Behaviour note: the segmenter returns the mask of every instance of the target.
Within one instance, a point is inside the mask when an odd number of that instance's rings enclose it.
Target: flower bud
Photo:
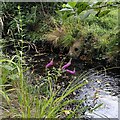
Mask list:
[[[53,58],[45,67],[47,68],[53,65]]]
[[[68,69],[66,69],[66,73],[67,72],[71,74],[75,74],[76,73],[75,69],[72,71]]]
[[[65,69],[71,65],[71,60],[73,59],[70,59],[68,63],[63,66],[62,69]]]

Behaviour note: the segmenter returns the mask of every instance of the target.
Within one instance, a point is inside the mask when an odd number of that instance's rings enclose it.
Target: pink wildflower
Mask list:
[[[53,65],[53,58],[45,67],[47,68]]]
[[[63,66],[62,69],[65,69],[71,65],[71,60],[73,59],[70,59],[68,63]]]
[[[66,69],[66,73],[67,72],[71,74],[75,74],[76,73],[75,69],[72,71],[68,69]]]

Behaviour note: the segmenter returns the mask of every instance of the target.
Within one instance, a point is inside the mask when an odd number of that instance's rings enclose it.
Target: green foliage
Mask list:
[[[89,3],[81,2],[69,2],[65,4],[61,3],[3,3],[2,5],[4,26],[3,37],[14,38],[12,43],[15,43],[14,39],[17,39],[18,42],[17,47],[22,46],[20,51],[15,55],[11,58],[10,57],[6,58],[1,52],[0,65],[0,71],[2,83],[0,87],[2,86],[2,90],[0,90],[0,94],[4,97],[4,103],[2,107],[4,108],[4,113],[5,117],[16,117],[29,118],[33,117],[36,118],[55,118],[68,117],[66,118],[78,117],[78,113],[81,117],[89,108],[92,111],[98,107],[90,108],[82,105],[85,101],[85,99],[77,100],[69,97],[72,93],[86,84],[85,74],[81,74],[81,75],[77,77],[73,77],[64,89],[56,85],[60,76],[60,78],[64,77],[63,73],[60,69],[54,68],[50,70],[46,71],[46,76],[39,76],[39,80],[35,86],[31,84],[27,81],[28,77],[25,77],[25,73],[28,69],[25,65],[23,58],[23,40],[18,39],[30,39],[33,43],[37,40],[45,40],[44,34],[54,27],[59,27],[59,25],[63,27],[65,34],[61,41],[64,46],[71,46],[73,42],[83,37],[84,39],[89,37],[89,33],[92,33],[95,38],[97,38],[97,43],[93,42],[92,45],[89,40],[86,42],[87,50],[97,49],[98,59],[101,57],[102,59],[107,57],[109,58],[118,56],[120,51],[119,30],[120,29],[116,29],[117,20],[117,16],[116,9],[114,11],[113,7],[117,5],[116,1],[114,4],[110,2],[105,3],[103,2],[98,2],[93,4]],[[59,19],[57,15],[57,20],[51,19],[50,15],[55,15],[55,10],[59,17]],[[7,43],[4,39],[2,48],[4,48]],[[74,105],[74,109],[68,109],[70,105]]]
[[[83,2],[77,3],[73,3],[73,7],[71,2],[69,5],[69,1],[67,4],[63,4],[63,9],[62,9],[58,11],[57,12],[60,18],[61,23],[67,31],[64,38],[63,39],[63,43],[67,44],[66,45],[66,46],[71,44],[69,43],[73,43],[76,40],[80,38],[80,36],[83,36],[83,38],[87,38],[85,37],[90,33],[92,33],[94,37],[97,41],[95,42],[89,43],[90,46],[88,47],[92,50],[93,49],[96,49],[98,53],[97,54],[97,59],[110,59],[111,55],[115,56],[114,57],[119,54],[119,45],[118,47],[119,40],[117,39],[116,32],[115,32],[118,25],[118,14],[117,5],[119,3],[111,3],[107,2],[107,3],[98,2],[93,4],[91,3],[81,3]],[[78,31],[75,37],[72,38],[72,36],[76,30]],[[92,54],[94,55],[94,50]],[[84,6],[82,9],[81,6]],[[111,54],[110,56],[107,54]],[[116,50],[116,55],[115,53]],[[86,42],[85,44],[87,44]],[[96,57],[95,55],[94,57]]]
[[[68,34],[64,36],[62,42],[62,43],[64,46],[65,47],[71,46],[74,40],[74,37],[70,34]]]
[[[78,16],[80,15],[83,20],[84,17],[84,19],[90,15],[90,14],[94,14],[95,12],[95,16],[100,17],[102,17],[106,15],[112,10],[109,9],[111,9],[118,6],[119,3],[115,2],[116,3],[108,2],[93,2],[95,3],[89,2],[69,2],[67,3],[62,5],[63,8],[61,10],[57,11],[56,11],[59,16],[60,16],[61,20],[61,22],[62,22],[71,16]],[[85,12],[84,14],[80,14],[84,12]]]
[[[37,3],[33,2],[35,3],[3,3],[2,6],[3,17],[4,27],[3,36],[6,38],[8,36],[15,39],[21,39],[21,37],[25,40],[29,40],[33,41],[40,40],[44,39],[43,33],[44,33],[49,30],[51,22],[47,19],[50,19],[51,14],[54,14],[54,9],[57,9],[61,3],[58,4],[54,3]]]
[[[118,51],[119,46],[118,44],[119,42],[117,34],[119,30],[117,27],[118,25],[118,15],[117,11],[119,10],[114,9],[116,10],[113,10],[108,14],[105,16],[101,18],[98,18],[92,15],[91,15],[85,20],[84,21],[86,25],[87,23],[87,27],[89,30],[91,32],[98,36],[98,43],[96,45],[97,48],[101,51],[103,55],[103,60],[105,57],[109,59],[112,56],[108,56],[111,50],[111,55],[115,56],[119,54],[119,49]],[[116,53],[118,54],[115,54],[115,50],[116,48]]]
[[[98,55],[101,51],[103,55],[108,55],[106,54],[111,53],[117,49],[118,49],[118,46],[113,46],[112,41],[112,36],[109,40],[108,36],[113,33],[113,32],[116,27],[118,22],[117,19],[117,14],[116,9],[118,6],[119,2],[98,2],[94,3],[86,2],[69,2],[67,3],[39,3],[41,4],[35,3],[4,3],[2,4],[3,16],[4,28],[3,37],[7,37],[8,36],[17,39],[32,40],[30,41],[35,42],[41,40],[46,40],[45,34],[49,31],[54,28],[58,28],[62,26],[64,30],[64,35],[61,40],[62,45],[66,47],[71,46],[73,42],[77,40],[82,36],[85,38],[89,33],[93,33],[94,37],[98,39],[98,43],[92,46],[96,48],[99,50]],[[54,15],[55,20],[54,18],[49,15]],[[114,36],[113,39],[116,41]],[[58,14],[55,14],[55,10],[56,12]],[[117,42],[118,44],[118,39]]]

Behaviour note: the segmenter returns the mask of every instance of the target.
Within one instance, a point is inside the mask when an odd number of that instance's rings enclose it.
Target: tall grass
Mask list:
[[[33,93],[32,89],[29,89],[35,86],[28,84],[27,79],[25,76],[25,71],[27,71],[27,67],[23,67],[23,62],[21,57],[21,53],[17,52],[19,53],[11,58],[12,59],[4,58],[0,59],[0,69],[2,69],[2,73],[1,77],[2,85],[1,83],[2,90],[0,90],[0,94],[1,94],[3,98],[2,105],[3,113],[4,117],[11,117],[30,118],[51,118],[68,117],[73,117],[77,116],[78,110],[82,105],[84,101],[84,99],[78,100],[74,99],[70,99],[68,96],[76,90],[80,88],[86,84],[87,82],[88,81],[84,80],[82,76],[79,78],[72,80],[71,81],[65,89],[65,90],[61,92],[62,88],[61,87],[56,90],[53,89],[53,83],[55,80],[50,78],[49,76],[42,77],[42,79],[46,79],[47,82],[46,87],[48,88],[46,92],[49,93],[45,95],[38,93]],[[68,106],[72,104],[76,104],[75,108],[73,109],[68,109]],[[82,109],[81,110],[81,114],[83,108],[87,109],[84,105]],[[55,76],[56,78],[59,76]]]

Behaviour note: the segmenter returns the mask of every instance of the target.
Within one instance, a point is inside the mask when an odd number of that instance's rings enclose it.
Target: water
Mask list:
[[[82,88],[77,99],[81,99],[83,97],[87,97],[88,99],[86,103],[84,103],[93,106],[100,104],[104,104],[91,113],[88,111],[87,110],[85,114],[90,118],[119,118],[120,113],[119,113],[120,111],[118,110],[120,102],[118,99],[120,94],[119,93],[119,86],[117,86],[118,82],[119,80],[120,82],[120,78],[116,78],[112,76],[106,75],[105,73],[97,74],[96,71],[91,71],[93,72],[89,75],[88,76],[88,84]]]
[[[104,103],[103,104],[100,108],[96,109],[93,113],[86,112],[86,115],[90,117],[97,118],[118,118],[119,117],[118,114],[119,110],[118,112],[118,97],[116,96],[112,96],[108,94],[104,95],[100,95],[98,100],[97,101],[98,104]]]

